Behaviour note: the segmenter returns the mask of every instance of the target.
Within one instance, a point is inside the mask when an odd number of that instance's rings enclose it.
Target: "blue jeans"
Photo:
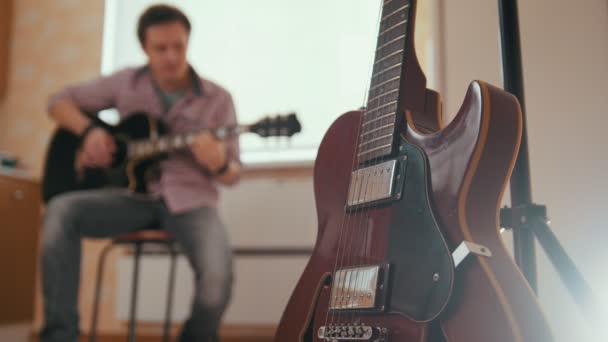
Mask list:
[[[155,225],[167,230],[179,243],[195,274],[195,290],[190,317],[184,326],[180,341],[209,341],[213,340],[230,297],[232,285],[232,255],[225,229],[215,208],[203,208],[172,215],[162,200],[136,196],[119,189],[104,189],[71,192],[57,196],[48,203],[43,227],[41,264],[45,322],[41,334],[41,342],[75,342],[79,340],[78,292],[80,275],[81,238],[105,238],[135,231]]]

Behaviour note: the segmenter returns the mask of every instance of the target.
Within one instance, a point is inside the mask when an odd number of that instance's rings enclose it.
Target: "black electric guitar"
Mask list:
[[[145,193],[146,189],[145,179],[150,167],[168,156],[169,152],[174,152],[189,146],[200,131],[178,134],[170,134],[167,126],[161,121],[155,119],[145,113],[134,113],[114,126],[105,123],[95,116],[93,117],[97,124],[105,129],[114,137],[117,147],[112,166],[108,168],[84,168],[77,165],[78,155],[82,139],[65,129],[58,129],[52,138],[47,152],[42,183],[43,200],[47,202],[54,196],[68,191],[97,188],[106,186],[127,187],[134,192]],[[248,132],[255,133],[262,137],[281,136],[289,137],[301,131],[301,126],[295,114],[282,115],[284,116],[268,117],[250,125],[239,125],[207,129],[218,138],[222,139]]]

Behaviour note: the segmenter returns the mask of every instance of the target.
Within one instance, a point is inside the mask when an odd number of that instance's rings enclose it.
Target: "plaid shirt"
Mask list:
[[[237,120],[232,99],[228,91],[216,84],[197,75],[194,69],[190,68],[193,81],[192,88],[167,111],[156,90],[150,70],[147,66],[124,69],[113,74],[84,83],[71,86],[52,96],[49,101],[49,108],[62,99],[70,99],[82,110],[88,112],[96,112],[113,107],[119,112],[121,119],[135,112],[146,112],[153,117],[165,122],[173,133],[190,132],[205,128],[236,124]],[[205,174],[191,152],[187,150],[171,154],[169,158],[161,162],[159,166],[160,174],[159,179],[148,184],[148,189],[151,196],[162,196],[171,211],[177,213],[202,207],[217,207],[219,196],[217,184]],[[227,159],[239,162],[239,146],[237,137],[226,139]]]

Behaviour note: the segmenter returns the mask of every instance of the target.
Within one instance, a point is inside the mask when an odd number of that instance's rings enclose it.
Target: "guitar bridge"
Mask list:
[[[331,324],[327,326],[323,326],[318,329],[317,334],[318,338],[322,340],[336,342],[345,341],[384,341],[387,334],[387,329],[385,328],[374,327],[362,324],[353,323],[355,324]]]

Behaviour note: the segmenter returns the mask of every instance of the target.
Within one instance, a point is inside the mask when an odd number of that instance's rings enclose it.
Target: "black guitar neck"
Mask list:
[[[190,146],[198,134],[207,131],[214,135],[218,139],[222,140],[244,133],[251,132],[251,125],[238,125],[234,126],[222,127],[211,129],[205,129],[194,132],[161,135],[155,134],[150,134],[150,137],[146,139],[135,139],[126,141],[127,158],[139,158],[151,155],[172,152]]]

